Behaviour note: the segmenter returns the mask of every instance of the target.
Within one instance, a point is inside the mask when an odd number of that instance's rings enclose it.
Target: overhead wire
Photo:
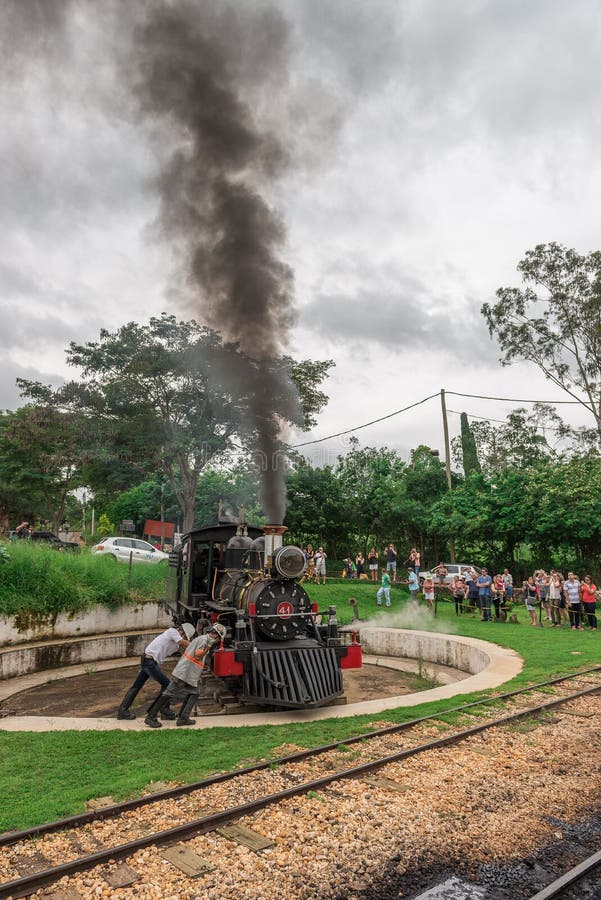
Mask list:
[[[319,438],[290,446],[290,449],[296,449],[320,443],[358,431],[408,411],[429,401],[441,395],[439,391],[412,404],[361,425]],[[477,399],[482,399],[494,401],[516,403],[539,403],[549,405],[586,405],[585,401],[549,400],[516,398],[500,397],[458,392],[445,390],[445,395]],[[491,419],[487,417],[472,416],[472,418],[483,418],[489,421],[494,421],[507,424],[501,420]]]
[[[471,413],[465,413],[471,419],[476,419],[488,422],[495,422],[503,425],[507,425],[507,421],[485,416],[483,416]],[[535,427],[544,431],[546,430],[562,432],[564,430],[558,427],[545,425],[535,425]],[[459,415],[463,415],[459,411],[447,408],[447,412]]]
[[[357,431],[393,417],[416,407],[440,395],[440,391],[423,399],[401,409],[358,426],[318,439],[294,445],[290,449],[294,449],[322,442]]]
[[[455,396],[479,399],[484,399],[496,401],[523,403],[538,403],[550,405],[586,405],[584,401],[572,400],[574,401],[558,400],[537,400],[518,398],[496,397],[492,396],[471,394],[445,390],[445,394]]]

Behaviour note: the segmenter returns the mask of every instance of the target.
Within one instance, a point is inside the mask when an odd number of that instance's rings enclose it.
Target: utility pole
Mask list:
[[[164,483],[165,482],[161,481],[160,490],[160,514],[161,520],[161,550],[164,551],[165,541],[165,534],[164,493]]]
[[[447,484],[449,492],[452,490],[450,462],[450,447],[448,425],[445,394],[445,389],[440,390],[443,424],[444,441],[445,445],[445,465]],[[455,547],[454,538],[450,537],[449,542],[450,562],[455,564]]]

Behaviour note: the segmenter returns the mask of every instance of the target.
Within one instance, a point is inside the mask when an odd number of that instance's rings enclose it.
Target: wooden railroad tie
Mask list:
[[[173,865],[192,878],[198,877],[214,869],[214,865],[206,860],[182,843],[166,848],[161,855]]]
[[[217,832],[226,839],[234,841],[248,847],[256,853],[262,850],[275,845],[275,842],[252,830],[243,826],[235,825],[229,825],[217,829]]]
[[[41,900],[82,900],[82,895],[76,890],[72,888],[67,888],[41,894]]]
[[[410,790],[410,786],[396,782],[392,779],[386,777],[368,776],[361,779],[362,781],[371,785],[387,791],[400,792],[406,792]]]
[[[51,861],[38,850],[31,854],[19,853],[13,857],[11,861],[21,877],[25,877],[36,874],[41,871],[51,866]]]
[[[120,863],[110,868],[106,868],[102,870],[102,876],[111,888],[124,888],[129,886],[139,880],[139,874],[127,864]]]

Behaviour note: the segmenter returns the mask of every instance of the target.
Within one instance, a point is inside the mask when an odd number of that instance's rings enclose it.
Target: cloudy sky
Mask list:
[[[232,14],[230,61],[241,99],[263,127],[276,131],[289,159],[278,178],[264,183],[264,198],[283,220],[288,236],[282,256],[294,271],[296,323],[289,336],[290,351],[297,357],[332,358],[337,363],[325,388],[331,399],[314,432],[291,439],[299,443],[350,428],[402,408],[440,390],[520,398],[562,399],[562,395],[529,366],[502,368],[479,311],[499,287],[519,284],[516,264],[534,245],[556,240],[583,253],[599,248],[601,103],[597,100],[601,60],[601,4],[596,0],[320,0],[286,0],[275,5],[282,27],[266,34],[267,1],[240,0]],[[2,4],[0,175],[0,365],[0,408],[18,407],[17,376],[55,384],[74,373],[66,367],[64,352],[70,341],[95,340],[101,328],[113,329],[130,320],[145,321],[164,310],[189,318],[191,299],[179,290],[177,250],[157,223],[160,205],[156,181],[167,152],[153,122],[141,118],[124,73],[134,31],[154,2],[117,3],[108,0],[7,0]],[[357,433],[362,444],[407,449],[422,442],[443,449],[440,403],[436,400]],[[516,404],[448,397],[449,409],[502,419]],[[313,460],[330,463],[348,444],[341,437],[312,447]],[[226,4],[197,0],[191,5],[207,18]],[[567,406],[561,412],[573,424],[588,424],[584,413]],[[203,320],[203,303],[191,301],[195,318]],[[451,436],[459,431],[459,416],[450,413]]]

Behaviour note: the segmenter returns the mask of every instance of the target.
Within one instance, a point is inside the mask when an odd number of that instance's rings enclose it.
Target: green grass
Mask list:
[[[261,759],[272,759],[283,743],[308,747],[348,738],[381,722],[403,722],[427,714],[436,714],[483,696],[484,692],[368,715],[294,725],[188,731],[167,727],[157,732],[92,732],[18,733],[0,732],[0,831],[18,829],[82,811],[89,798],[109,795],[118,800],[133,796],[152,781],[193,781],[215,771],[228,770]],[[488,640],[515,649],[526,660],[523,672],[499,690],[508,690],[599,663],[599,634],[528,626],[524,607],[517,607],[520,624],[483,623],[468,617],[455,617],[453,605],[441,602],[433,628]],[[340,581],[323,586],[308,585],[308,592],[321,608],[336,604],[341,622],[351,621],[352,611],[347,598],[356,597],[363,621],[376,616],[384,622],[407,604],[406,590],[394,587],[391,611],[375,606],[376,584]],[[455,713],[442,720],[453,721]]]
[[[133,565],[130,575],[128,566],[111,559],[93,555],[84,550],[80,553],[60,552],[48,547],[19,542],[7,547],[8,559],[0,562],[0,616],[20,616],[24,625],[39,618],[51,618],[62,612],[78,613],[100,603],[112,609],[124,604],[145,599],[160,599],[164,596],[165,570],[164,565]]]

